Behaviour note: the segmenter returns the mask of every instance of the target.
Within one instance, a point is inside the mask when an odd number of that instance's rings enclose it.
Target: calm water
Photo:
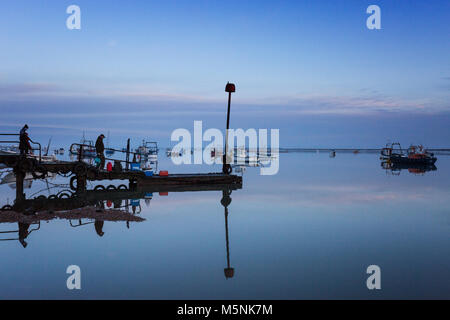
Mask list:
[[[92,224],[72,228],[68,220],[55,220],[41,223],[40,229],[31,233],[26,240],[28,245],[25,249],[17,240],[0,242],[0,298],[53,298],[74,299],[78,298],[165,299],[233,299],[376,298],[450,298],[450,250],[450,157],[440,155],[436,164],[437,171],[416,175],[404,170],[397,176],[387,174],[380,166],[377,154],[337,154],[336,158],[329,158],[328,154],[281,154],[279,174],[272,176],[260,176],[258,168],[246,168],[242,189],[231,193],[232,202],[229,207],[228,226],[230,268],[234,268],[234,276],[227,279],[224,273],[227,263],[226,235],[224,209],[220,203],[222,191],[170,193],[166,196],[155,194],[148,205],[140,199],[144,222],[130,223],[129,230],[124,222],[104,222],[103,237],[98,236]],[[66,267],[73,264],[80,266],[82,275],[82,290],[66,289]],[[381,267],[381,290],[369,291],[366,286],[366,267],[373,264]],[[175,167],[161,152],[159,169],[195,172],[212,170],[206,166]],[[3,184],[0,188],[2,205],[13,200],[15,191]],[[43,181],[35,181],[27,192],[28,196],[47,186]],[[17,224],[0,224],[1,231],[17,230]],[[1,236],[5,238],[18,238],[16,233]],[[49,182],[58,183],[68,181],[58,178]],[[48,189],[41,194],[49,195]]]

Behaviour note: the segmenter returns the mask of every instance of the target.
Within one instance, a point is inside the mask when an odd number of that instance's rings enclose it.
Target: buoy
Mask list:
[[[109,162],[107,164],[107,171],[110,172],[112,171],[112,164],[113,163]]]

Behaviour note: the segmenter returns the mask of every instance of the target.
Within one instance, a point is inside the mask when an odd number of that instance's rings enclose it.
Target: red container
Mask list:
[[[162,196],[168,196],[168,192],[159,192],[159,195]]]
[[[163,170],[165,171],[160,171],[159,174],[161,176],[168,176],[168,174],[169,176],[168,171]]]
[[[107,164],[107,171],[110,172],[112,171],[112,164],[113,163],[109,162]]]

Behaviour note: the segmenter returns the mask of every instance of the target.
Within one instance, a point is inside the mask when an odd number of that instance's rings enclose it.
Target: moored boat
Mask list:
[[[416,165],[433,165],[437,160],[433,153],[427,151],[423,146],[419,145],[418,146],[412,145],[406,150],[401,148],[400,143],[394,143],[390,144],[387,144],[386,147],[381,150],[381,159],[395,164]]]

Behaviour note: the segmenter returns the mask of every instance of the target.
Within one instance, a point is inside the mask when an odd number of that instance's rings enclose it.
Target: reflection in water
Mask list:
[[[96,220],[94,224],[96,233],[101,237],[104,235],[103,229],[104,221],[100,220]]]
[[[9,234],[18,233],[18,238],[10,238],[0,239],[0,241],[13,241],[18,240],[24,248],[26,248],[28,244],[25,240],[32,232],[40,229],[40,222],[36,223],[33,224],[37,225],[37,227],[33,229],[29,230],[29,229],[32,224],[28,223],[18,222],[18,230],[6,231],[1,231],[0,233],[1,235],[5,234]]]
[[[135,217],[140,213],[140,200],[144,199],[148,205],[154,191],[158,190],[160,194],[165,195],[169,192],[200,191],[222,191],[221,204],[224,208],[227,266],[224,270],[225,278],[228,279],[234,277],[234,269],[230,265],[230,257],[228,219],[228,208],[232,200],[230,196],[233,190],[242,188],[242,184],[224,185],[209,185],[181,186],[180,185],[161,187],[150,186],[137,188],[108,188],[96,186],[93,190],[88,190],[75,192],[70,190],[62,190],[56,194],[47,196],[41,195],[32,199],[26,199],[24,194],[20,193],[12,205],[6,205],[1,208],[0,223],[18,222],[18,230],[0,232],[0,234],[7,234],[18,233],[18,238],[0,239],[2,241],[18,240],[25,249],[28,244],[26,240],[32,232],[40,229],[40,220],[50,221],[54,218],[67,219],[71,227],[76,228],[93,224],[95,232],[101,238],[106,233],[103,231],[105,220],[116,221],[125,221],[128,229],[130,221],[139,222],[145,219]],[[36,228],[29,230],[32,224],[37,224]],[[82,221],[87,218],[87,222]]]
[[[385,298],[440,298],[448,296],[449,280],[445,276],[450,264],[448,249],[449,216],[448,212],[450,185],[447,174],[450,170],[450,158],[441,156],[438,161],[439,173],[430,168],[401,167],[403,174],[395,179],[385,176],[377,154],[341,154],[336,150],[337,157],[330,159],[328,153],[314,154],[284,154],[280,173],[273,177],[260,177],[257,170],[248,167],[245,173],[246,188],[233,195],[227,188],[217,187],[215,192],[188,193],[159,198],[157,192],[172,191],[147,189],[97,190],[76,193],[60,188],[42,192],[45,198],[31,199],[43,182],[35,183],[21,206],[30,213],[61,212],[82,207],[77,214],[65,214],[66,220],[52,221],[39,230],[38,221],[23,219],[0,225],[0,229],[14,232],[2,234],[0,238],[15,238],[11,241],[0,243],[0,251],[4,254],[2,296],[8,298],[71,298],[60,278],[68,264],[79,264],[97,278],[89,290],[80,291],[81,298],[192,299],[204,298],[219,299],[245,299],[372,298],[374,294],[365,288],[365,272],[368,264],[379,264],[384,272],[386,285],[378,296]],[[112,224],[106,220],[108,208],[123,211],[130,216],[148,218],[145,223],[135,224],[130,219]],[[24,275],[33,276],[53,265],[56,272],[39,274],[30,289],[20,291],[15,289],[31,283]],[[14,191],[4,185],[2,204],[10,203]],[[425,170],[425,176],[416,177],[408,172]],[[49,286],[51,294],[42,294],[41,286]],[[63,241],[54,241],[54,235],[63,233]],[[422,290],[412,290],[411,283],[416,283]],[[164,163],[164,169],[179,169]],[[150,209],[144,203],[146,197],[150,202]],[[389,172],[400,168],[391,165]],[[251,260],[243,257],[251,253]],[[57,183],[68,179],[58,178]]]
[[[386,173],[389,174],[389,173],[393,175],[400,175],[401,170],[406,170],[410,173],[418,175],[422,175],[430,171],[436,171],[437,167],[433,164],[424,164],[402,163],[398,163],[387,161],[382,161],[381,163],[381,167],[386,170]]]
[[[221,203],[224,208],[225,222],[226,243],[227,263],[227,268],[224,269],[224,272],[226,279],[231,278],[234,276],[234,268],[231,268],[230,265],[229,243],[228,222],[228,206],[230,205],[231,201],[232,200],[230,196],[231,192],[230,190],[223,190],[223,196],[221,200]]]
[[[402,149],[402,148],[399,142],[387,144],[385,148],[381,149],[381,167],[394,175],[399,175],[402,169],[407,169],[410,173],[417,174],[424,174],[429,171],[433,171],[437,170],[436,166],[434,165],[437,160],[433,152],[429,152],[422,146],[416,146],[412,145],[407,149]]]

